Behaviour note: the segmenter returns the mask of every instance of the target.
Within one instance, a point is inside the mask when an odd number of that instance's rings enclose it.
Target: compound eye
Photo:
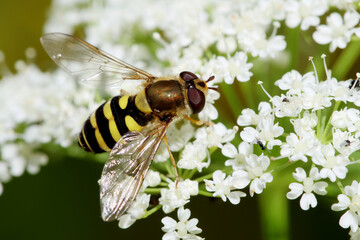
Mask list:
[[[187,71],[184,71],[180,73],[180,77],[186,82],[188,82],[198,78],[195,74]]]
[[[203,108],[205,104],[205,96],[203,92],[198,90],[195,88],[189,88],[188,90],[188,94],[189,104],[193,111],[193,114],[196,114],[200,112]]]

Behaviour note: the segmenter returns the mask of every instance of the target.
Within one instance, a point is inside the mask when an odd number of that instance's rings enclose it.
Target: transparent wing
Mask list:
[[[139,132],[130,132],[124,135],[117,143],[109,155],[109,159],[104,167],[101,178],[99,181],[100,187],[100,198],[103,221],[111,221],[119,218],[130,206],[134,200],[140,188],[161,142],[164,137],[170,123],[170,122],[166,123],[161,123],[154,126],[151,129]]]
[[[73,36],[60,33],[49,33],[43,35],[40,40],[45,50],[54,61],[67,72],[78,80],[90,85],[95,85],[96,87],[100,85],[107,86],[119,85],[125,80],[144,80],[151,81],[154,77],[153,75],[124,62],[104,52],[88,43]]]

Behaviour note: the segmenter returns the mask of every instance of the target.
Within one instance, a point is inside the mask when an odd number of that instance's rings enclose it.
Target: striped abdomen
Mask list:
[[[84,150],[96,153],[100,153],[106,151],[110,151],[121,137],[123,135],[129,131],[139,131],[153,119],[152,112],[146,101],[145,92],[143,91],[134,96],[117,96],[112,98],[103,104],[87,119],[79,136],[78,143]]]

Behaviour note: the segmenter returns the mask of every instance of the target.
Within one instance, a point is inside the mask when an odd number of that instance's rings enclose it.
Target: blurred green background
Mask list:
[[[5,184],[3,193],[0,197],[0,239],[130,239],[161,239],[163,234],[161,220],[164,215],[160,210],[145,220],[138,221],[130,228],[125,230],[119,229],[116,222],[106,223],[101,220],[100,215],[98,186],[97,182],[103,166],[99,163],[71,157],[65,154],[60,156],[50,153],[50,160],[48,165],[42,168],[39,174],[34,176],[26,174]],[[38,52],[36,63],[44,69],[49,65],[50,60],[40,46],[39,39],[42,33],[42,26],[46,18],[47,9],[51,2],[47,0],[35,0],[29,1],[15,0],[11,1],[1,0],[0,5],[0,49],[5,53],[7,65],[13,70],[14,61],[25,58],[24,52],[26,48],[31,46],[36,48]],[[199,218],[198,227],[204,230],[200,236],[209,239],[267,239],[261,236],[261,222],[258,204],[267,204],[258,197],[242,199],[240,205],[234,206],[228,202],[224,203],[219,199],[211,199],[199,196],[195,198],[186,207],[191,209],[191,218]],[[288,222],[290,226],[290,239],[348,239],[348,231],[341,228],[338,224],[340,213],[335,213],[330,210],[330,206],[335,199],[319,198],[319,206],[306,212],[301,210],[299,206],[299,200],[291,201],[286,200],[283,193],[283,200],[289,204],[290,218]],[[275,183],[268,185],[265,191],[273,191]],[[169,215],[176,218],[176,213]],[[268,221],[276,221],[275,218]]]

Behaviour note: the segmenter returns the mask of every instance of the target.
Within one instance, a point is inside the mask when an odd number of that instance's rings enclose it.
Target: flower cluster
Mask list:
[[[225,152],[225,156],[234,156],[238,159],[230,159],[225,163],[232,166],[235,174],[240,169],[247,169],[247,162],[253,155],[254,145],[260,144],[263,149],[271,150],[273,163],[288,159],[289,163],[298,166],[293,174],[294,179],[298,182],[289,183],[290,190],[287,194],[287,199],[295,199],[301,196],[300,207],[304,210],[316,207],[317,201],[315,194],[326,195],[328,185],[335,182],[341,186],[341,181],[347,177],[348,169],[354,164],[358,163],[354,153],[360,150],[359,140],[360,132],[360,111],[355,108],[351,108],[345,104],[350,102],[357,106],[360,93],[356,85],[360,77],[358,72],[356,80],[339,81],[331,76],[325,62],[326,77],[325,81],[320,81],[316,72],[309,72],[303,75],[294,70],[284,74],[282,78],[276,81],[275,85],[286,92],[278,96],[271,96],[266,92],[270,98],[269,103],[263,102],[259,104],[259,114],[250,109],[244,109],[238,119],[238,125],[243,126],[253,125],[256,127],[246,127],[239,133],[244,142],[239,145],[239,153],[236,154],[236,147],[231,147],[233,154]],[[351,186],[346,186],[344,190],[340,187],[341,193],[338,197],[340,203],[332,205],[332,210],[340,211],[350,208],[340,219],[340,225],[345,228],[351,227],[353,234],[358,230],[360,213],[358,206],[358,184],[355,180]],[[261,170],[262,177],[277,169],[271,170],[267,163]],[[286,135],[279,122],[288,128]],[[275,148],[279,150],[279,156],[273,155],[277,152]],[[228,149],[223,147],[223,151]],[[270,182],[273,178],[268,178]],[[252,189],[250,184],[250,194]]]
[[[350,43],[360,37],[358,5],[355,1],[297,0],[248,1],[190,0],[166,2],[162,0],[144,1],[118,1],[54,0],[44,27],[44,32],[84,33],[83,38],[92,44],[156,76],[176,75],[182,71],[193,71],[205,80],[214,74],[215,79],[209,83],[209,87],[220,86],[220,91],[209,90],[204,108],[198,115],[199,120],[208,123],[197,126],[183,119],[171,125],[167,134],[171,151],[176,158],[179,171],[179,182],[173,169],[165,143],[161,145],[142,187],[134,202],[124,215],[119,217],[119,228],[125,228],[161,209],[167,215],[177,209],[178,221],[167,216],[162,219],[164,235],[162,239],[200,239],[201,229],[197,227],[198,219],[190,219],[190,210],[183,207],[196,195],[220,198],[238,205],[248,190],[250,197],[262,193],[269,184],[277,181],[275,174],[282,170],[290,176],[288,199],[300,199],[300,207],[305,211],[318,205],[317,195],[326,195],[328,186],[339,187],[338,201],[330,208],[335,211],[346,211],[340,219],[340,227],[351,228],[350,235],[354,238],[359,235],[360,203],[360,184],[355,180],[348,186],[343,187],[355,178],[349,174],[349,169],[358,164],[356,156],[360,148],[360,104],[359,75],[356,79],[344,80],[345,75],[335,78],[325,64],[325,78],[315,70],[301,74],[295,63],[303,61],[298,59],[300,46],[293,46],[290,34],[286,35],[286,31],[293,31],[307,39],[306,44],[312,44],[311,51],[315,51],[318,45],[328,45],[329,52],[346,51]],[[61,70],[43,72],[32,62],[35,52],[31,49],[26,52],[28,62],[20,61],[16,63],[17,73],[11,73],[3,67],[0,85],[0,100],[2,107],[0,118],[0,195],[3,190],[3,183],[22,175],[25,170],[34,174],[51,159],[40,149],[43,144],[50,143],[64,147],[73,145],[85,119],[105,100],[96,90],[80,86]],[[243,110],[236,104],[243,101],[257,107],[257,111],[247,107]],[[149,204],[151,195],[159,196],[157,205]],[[215,159],[211,154],[216,151],[223,153],[221,159]],[[214,161],[225,163],[220,169],[214,169]],[[275,80],[271,76],[276,72],[282,72],[282,77]],[[215,107],[220,95],[225,106]],[[254,99],[260,92],[268,101]],[[118,94],[118,90],[110,91],[111,96]],[[0,62],[4,62],[4,56],[0,53]],[[259,80],[259,86],[249,85]],[[128,88],[137,88],[131,82]],[[358,57],[348,53],[343,56]],[[274,66],[279,68],[274,71],[269,71]]]
[[[48,163],[48,156],[37,149],[44,143],[52,142],[63,147],[68,147],[73,144],[83,123],[83,119],[88,115],[88,108],[94,108],[96,106],[94,100],[94,92],[90,90],[81,89],[76,86],[75,82],[66,80],[67,75],[60,70],[53,73],[45,73],[40,71],[38,67],[33,64],[22,61],[18,61],[15,66],[18,72],[14,74],[4,70],[5,75],[0,82],[0,100],[2,104],[2,113],[0,116],[0,144],[1,148],[0,175],[0,195],[2,192],[2,182],[7,182],[13,177],[17,177],[22,175],[26,171],[31,174],[36,174],[42,166]],[[33,53],[35,49],[29,49],[27,52]]]

